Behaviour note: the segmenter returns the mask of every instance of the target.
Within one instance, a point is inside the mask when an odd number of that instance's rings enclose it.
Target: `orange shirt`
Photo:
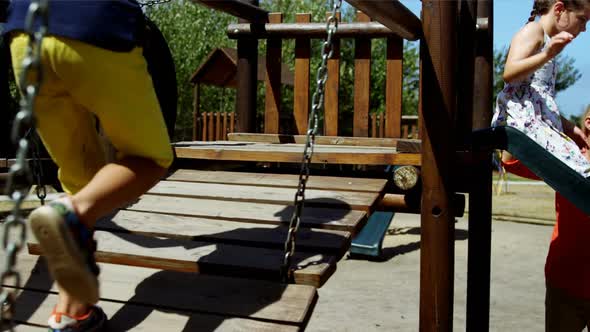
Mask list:
[[[547,282],[553,287],[561,289],[573,297],[590,300],[590,216],[586,215],[566,199],[557,192],[555,201],[557,221],[553,231],[552,238],[545,266],[545,274]]]
[[[573,297],[590,300],[590,216],[585,214],[557,192],[555,197],[556,219],[545,267],[545,276],[548,284],[564,291]],[[503,164],[507,171],[517,175],[532,179],[539,179],[535,175],[517,160],[514,160]]]

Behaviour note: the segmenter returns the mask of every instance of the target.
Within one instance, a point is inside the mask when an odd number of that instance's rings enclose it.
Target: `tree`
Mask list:
[[[555,89],[557,94],[558,93],[565,90],[576,82],[581,78],[581,73],[574,67],[575,59],[563,54],[559,54],[555,59],[558,64],[558,70]],[[497,95],[504,87],[504,83],[502,76],[508,52],[508,49],[506,47],[494,51],[494,79],[493,92],[494,102],[495,102]]]

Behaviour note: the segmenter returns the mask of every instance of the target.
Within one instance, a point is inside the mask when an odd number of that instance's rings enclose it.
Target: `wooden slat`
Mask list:
[[[158,317],[166,321],[175,322],[175,317],[161,315],[162,312],[170,312],[187,318],[194,313],[198,316],[220,315],[218,323],[236,318],[265,320],[274,325],[278,323],[295,325],[304,323],[317,296],[315,288],[307,285],[281,284],[273,282],[204,275],[100,263],[101,303],[118,302],[133,307],[137,305],[146,307],[146,311],[137,315],[123,316],[136,321],[140,318],[158,313]],[[58,291],[48,272],[43,259],[22,252],[19,256],[17,267],[22,279],[22,289],[31,290],[43,295]],[[17,307],[21,320],[36,322],[37,319],[43,319],[43,324],[47,319],[47,314],[34,318],[38,307],[43,304],[39,301]],[[120,316],[125,312],[110,311],[103,306],[112,322],[120,323]],[[14,285],[10,278],[4,286]],[[251,323],[240,321],[247,326]],[[52,298],[52,306],[57,302]],[[242,325],[229,324],[235,327]]]
[[[215,140],[224,140],[226,139],[222,138],[221,131],[221,116],[220,112],[216,112],[215,115]]]
[[[207,141],[208,139],[207,126],[208,128],[207,121],[207,113],[203,112],[205,113],[202,113],[202,141]]]
[[[228,122],[227,116],[227,112],[224,112],[223,115],[222,124],[222,128],[223,140],[227,140],[227,120]]]
[[[130,233],[149,236],[222,243],[254,247],[275,248],[283,249],[288,230],[287,226],[281,226],[223,221],[205,218],[177,216],[162,214],[137,212],[124,210],[117,212],[113,217],[100,219],[96,225],[96,229],[118,233]],[[328,230],[300,228],[297,234],[297,251],[325,253],[340,257],[347,251],[352,235],[348,232]]]
[[[236,221],[277,225],[289,222],[293,211],[292,206],[287,206],[272,204],[237,202],[228,203],[224,201],[149,195],[143,195],[133,204],[129,206],[126,210],[135,211],[161,213],[182,216],[200,217],[221,220]],[[304,210],[301,220],[301,226],[317,228],[347,231],[353,233],[366,221],[366,213],[362,211],[352,210],[309,207]]]
[[[310,104],[310,61],[311,53],[310,40],[306,38],[297,38],[295,44],[295,63],[294,96],[294,106],[293,113],[295,124],[297,134],[305,134],[307,129]],[[311,14],[296,14],[296,23],[303,23],[310,22],[311,18]]]
[[[208,125],[208,140],[210,141],[214,141],[215,134],[214,131],[214,116],[212,112],[209,112],[207,117]]]
[[[400,38],[392,37],[387,39],[386,70],[386,96],[385,115],[386,119],[385,124],[385,137],[396,138],[401,137],[402,104],[403,70],[403,40]]]
[[[250,185],[276,187],[291,188],[297,188],[299,175],[285,174],[251,173],[245,172],[209,171],[184,169],[179,169],[167,177],[168,180],[193,182],[200,183],[220,183],[242,185]],[[387,179],[381,179],[357,178],[319,176],[311,175],[308,179],[306,186],[307,189],[341,190],[365,192],[383,192]]]
[[[328,77],[325,86],[324,117],[324,135],[331,136],[338,136],[338,121],[339,99],[340,67],[340,39],[334,38],[332,41],[333,53],[331,58],[327,62],[327,69]],[[338,21],[342,20],[340,12],[335,16]],[[329,11],[327,15],[328,18],[333,14]]]
[[[272,144],[237,142],[230,142],[224,141],[203,143],[195,142],[188,146],[175,148],[176,156],[180,158],[185,158],[217,160],[258,161],[300,163],[302,158],[303,145],[293,144]],[[420,165],[421,161],[420,155],[416,153],[399,153],[396,148],[376,147],[362,147],[315,145],[311,163],[345,164],[386,165]]]
[[[420,19],[408,9],[399,1],[389,0],[376,1],[374,0],[347,0],[348,3],[360,10],[366,13],[375,20],[380,22],[389,28],[404,39],[413,40],[418,40],[422,34],[422,25]]]
[[[285,188],[258,186],[247,186],[224,184],[203,183],[197,184],[188,182],[166,181],[161,181],[152,188],[146,193],[154,195],[160,195],[182,197],[209,199],[237,202],[246,202],[288,205],[293,204],[295,191],[293,188]],[[358,192],[327,190],[318,190],[308,188],[305,193],[305,206],[311,206],[341,208],[367,211],[368,213],[381,195],[377,193]]]
[[[117,234],[101,231],[96,231],[94,236],[98,244],[98,248],[95,254],[96,260],[100,262],[194,273],[270,280],[279,281],[281,276],[280,269],[284,256],[284,250],[248,247],[206,242],[156,238],[131,234]],[[329,278],[336,268],[336,260],[334,256],[318,254],[298,252],[293,256],[294,278],[294,283],[320,287]],[[29,253],[34,254],[41,254],[40,247],[35,243],[28,243]]]
[[[353,136],[358,137],[368,137],[369,114],[370,98],[370,75],[371,53],[371,40],[364,38],[355,38],[355,67],[354,84],[354,111]],[[370,18],[365,13],[357,12],[357,21],[364,22],[369,22]]]
[[[265,98],[265,109],[264,132],[276,134],[279,133],[279,118],[281,99],[281,80],[282,58],[282,43],[281,39],[267,39],[266,60],[266,66],[265,87],[266,91]],[[269,23],[281,23],[283,19],[282,13],[271,13],[269,16]]]
[[[200,105],[200,84],[198,83],[194,86],[193,91],[193,136],[192,134],[193,140],[197,140],[198,139],[199,127]]]
[[[346,145],[357,146],[380,147],[395,147],[399,153],[414,152],[419,152],[421,148],[421,144],[420,140],[403,138],[383,138],[361,137],[329,136],[316,136],[315,143],[319,145]],[[277,144],[284,143],[290,143],[305,144],[306,140],[306,135],[286,135],[243,133],[234,133],[227,136],[229,141],[269,143]],[[190,142],[177,142],[176,146],[190,145]]]
[[[221,1],[217,0],[192,0],[193,2],[202,4],[214,9],[219,10],[232,15],[236,17],[244,19],[253,22],[259,23],[263,23],[268,21],[268,11],[261,8],[253,5],[241,0],[225,0]]]

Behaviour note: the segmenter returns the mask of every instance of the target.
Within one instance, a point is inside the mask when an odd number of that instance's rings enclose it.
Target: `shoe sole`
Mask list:
[[[98,283],[95,275],[89,271],[78,247],[72,237],[63,220],[53,208],[46,206],[37,209],[30,214],[29,220],[32,231],[37,239],[39,243],[43,255],[47,261],[49,271],[58,284],[62,288],[75,299],[91,304],[97,303],[99,298],[98,291]]]

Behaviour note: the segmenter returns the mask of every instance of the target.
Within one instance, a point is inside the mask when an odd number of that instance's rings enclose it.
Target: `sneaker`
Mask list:
[[[80,222],[69,199],[69,198],[57,200],[34,210],[29,217],[29,222],[32,230],[39,243],[43,255],[46,259],[49,271],[53,277],[64,290],[75,299],[91,304],[95,303],[99,300],[97,275],[99,271],[94,258],[94,253],[96,249],[96,243],[93,239],[93,232]]]
[[[49,328],[49,332],[94,332],[101,331],[104,327],[107,321],[107,317],[101,308],[97,306],[92,306],[87,314],[79,317],[73,317],[66,314],[58,312],[54,309],[48,321]]]

